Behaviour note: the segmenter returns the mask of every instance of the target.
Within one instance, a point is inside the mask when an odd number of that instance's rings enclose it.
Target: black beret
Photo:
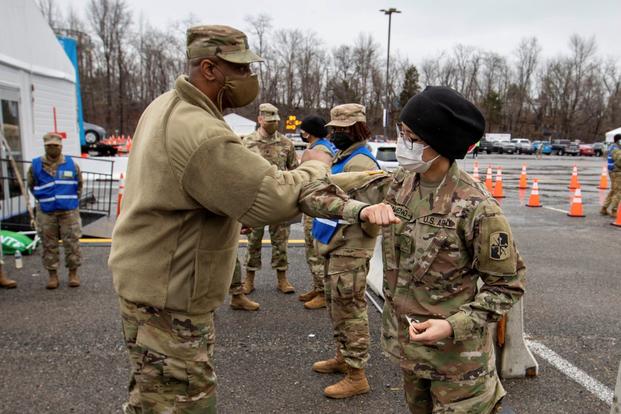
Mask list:
[[[315,115],[311,115],[304,118],[300,126],[300,129],[318,138],[323,138],[328,135],[328,131],[326,127],[325,128],[326,122],[323,118]]]
[[[441,155],[451,160],[464,158],[469,147],[481,139],[485,130],[485,120],[482,114],[475,105],[451,88],[438,86],[427,86],[422,92],[410,98],[400,113],[400,121],[404,123],[417,135]]]

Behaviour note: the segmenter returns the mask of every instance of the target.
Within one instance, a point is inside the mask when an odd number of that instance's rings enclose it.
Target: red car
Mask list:
[[[579,155],[584,156],[594,156],[595,154],[595,152],[592,145],[588,144],[582,144],[580,145],[579,146]]]

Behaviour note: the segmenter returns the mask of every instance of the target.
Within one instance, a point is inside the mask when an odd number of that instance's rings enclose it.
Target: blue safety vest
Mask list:
[[[315,218],[313,221],[311,233],[313,238],[324,244],[328,244],[337,231],[339,224],[350,224],[342,220],[331,219]],[[347,157],[332,165],[331,170],[331,174],[337,174],[343,172],[344,168],[348,161],[357,155],[362,154],[372,159],[380,170],[380,166],[376,159],[366,146],[355,149],[348,157]]]
[[[73,210],[79,207],[78,190],[78,182],[77,171],[74,162],[70,156],[65,156],[65,162],[57,167],[56,176],[54,177],[44,170],[41,156],[33,159],[32,164],[34,176],[37,184],[33,189],[33,193],[39,204],[42,211],[46,213]]]
[[[608,171],[613,171],[614,167],[614,161],[612,155],[613,150],[618,149],[620,147],[613,143],[608,147],[607,154],[608,152],[607,157]]]
[[[333,143],[325,138],[321,138],[311,145],[310,149],[316,148],[314,147],[321,145],[327,148],[330,152],[333,157],[336,154],[337,150]]]

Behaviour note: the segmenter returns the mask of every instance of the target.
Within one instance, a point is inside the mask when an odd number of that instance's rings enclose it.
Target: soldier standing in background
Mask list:
[[[231,296],[231,300],[230,305],[232,309],[236,310],[257,311],[260,307],[259,303],[253,301],[248,298],[243,291],[241,265],[239,259],[237,257],[232,280],[229,289],[229,293]]]
[[[618,205],[621,200],[621,134],[616,134],[613,139],[613,143],[607,148],[607,161],[611,184],[611,188],[600,211],[601,215],[607,215],[610,208],[610,215],[615,217],[617,213]]]
[[[244,138],[243,143],[246,148],[262,157],[282,171],[293,170],[299,166],[293,143],[283,135],[277,131],[280,119],[277,107],[268,103],[262,103],[259,107],[259,114],[258,118],[259,128]],[[278,283],[276,288],[283,293],[292,293],[296,290],[288,281],[286,273],[288,268],[287,245],[290,231],[289,224],[285,223],[269,225],[269,230],[272,249],[272,258],[271,262],[272,268],[276,270]],[[248,235],[248,241],[246,263],[246,276],[243,289],[245,294],[249,294],[255,289],[254,284],[255,273],[261,268],[261,256],[262,240],[264,233],[264,227],[256,227]]]
[[[49,278],[46,289],[56,289],[59,285],[58,271],[59,265],[59,240],[62,240],[65,253],[65,264],[69,271],[69,287],[77,287],[81,285],[77,270],[81,263],[81,254],[79,242],[81,235],[81,221],[79,211],[79,202],[83,183],[80,169],[70,156],[62,155],[62,137],[55,133],[48,133],[43,137],[45,152],[44,156],[33,159],[27,178],[28,186],[38,202],[36,214],[37,225],[42,244],[43,251],[42,256],[44,267],[49,271]]]
[[[300,197],[304,213],[323,217],[383,224],[395,215],[402,221],[383,229],[382,247],[384,262],[382,348],[398,364],[403,372],[405,399],[411,413],[495,413],[500,411],[500,401],[505,394],[496,372],[494,351],[488,324],[499,320],[524,295],[525,267],[514,242],[510,227],[498,204],[485,188],[460,169],[456,160],[464,158],[470,145],[480,139],[485,130],[485,120],[477,108],[454,90],[443,87],[427,87],[424,91],[410,99],[401,112],[401,132],[397,145],[397,158],[401,168],[391,177],[375,177],[366,173],[339,174],[307,186]],[[341,186],[358,189],[351,199],[340,190]],[[366,207],[356,199],[369,203],[386,203]],[[348,271],[351,265],[343,261],[341,270]],[[346,242],[343,248],[352,248]]]
[[[303,221],[306,259],[313,278],[313,289],[303,294],[299,295],[298,299],[304,303],[304,307],[308,309],[317,309],[324,308],[326,304],[324,290],[324,258],[316,251],[314,240],[311,233],[313,218],[304,214]],[[302,140],[308,143],[308,148],[315,149],[324,152],[332,157],[336,154],[336,147],[327,139],[328,131],[326,127],[326,121],[318,116],[312,115],[304,118],[300,126]]]
[[[4,270],[4,264],[0,259],[0,288],[4,288],[9,289],[18,287],[16,281],[9,278],[7,276]],[[0,182],[0,190],[2,189],[1,184]]]
[[[312,234],[315,239],[317,252],[325,257],[324,276],[325,299],[336,345],[335,357],[313,363],[313,370],[320,373],[346,373],[342,380],[324,389],[324,394],[331,398],[346,398],[368,392],[370,388],[365,373],[369,355],[369,336],[367,305],[365,296],[367,275],[375,244],[375,238],[367,235],[375,235],[377,230],[366,226],[341,224],[337,221],[314,219],[312,227]],[[371,134],[366,124],[365,108],[361,105],[351,103],[334,107],[331,111],[331,121],[327,125],[332,128],[331,140],[339,150],[333,161],[331,171],[335,178],[344,171],[378,170],[380,165],[365,145]],[[352,190],[361,190],[354,186]]]

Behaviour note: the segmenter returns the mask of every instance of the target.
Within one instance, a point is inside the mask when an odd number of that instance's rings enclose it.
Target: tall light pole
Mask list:
[[[385,84],[386,91],[385,98],[385,102],[383,122],[384,124],[384,139],[388,139],[388,130],[390,109],[389,102],[389,81],[388,83],[389,75],[390,53],[391,26],[391,18],[393,13],[401,13],[401,11],[393,8],[379,10],[389,17],[388,32],[387,57]]]

